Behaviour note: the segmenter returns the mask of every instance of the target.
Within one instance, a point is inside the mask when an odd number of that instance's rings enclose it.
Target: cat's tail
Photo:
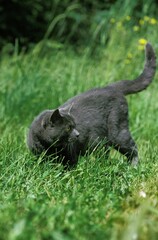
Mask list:
[[[141,91],[147,88],[150,83],[151,83],[156,71],[156,56],[151,44],[147,43],[145,49],[146,55],[144,68],[142,73],[136,79],[132,80],[125,80],[114,83],[113,86],[114,86],[116,90],[121,92],[125,95],[136,93]]]

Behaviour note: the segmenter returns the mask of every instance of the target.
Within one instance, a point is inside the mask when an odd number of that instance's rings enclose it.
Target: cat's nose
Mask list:
[[[76,137],[79,137],[79,132],[75,129],[74,128],[73,132]]]

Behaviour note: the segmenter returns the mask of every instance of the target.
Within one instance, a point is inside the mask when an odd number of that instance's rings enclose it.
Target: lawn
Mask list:
[[[29,53],[19,52],[18,45],[15,46],[14,54],[10,56],[5,52],[1,53],[0,66],[0,189],[0,240],[21,240],[25,239],[38,240],[85,240],[89,239],[136,240],[156,240],[158,236],[158,147],[157,143],[158,135],[158,76],[157,73],[152,84],[144,91],[135,95],[128,96],[130,123],[130,128],[139,150],[140,165],[136,168],[131,167],[123,156],[112,150],[109,159],[104,159],[104,152],[100,149],[86,156],[80,158],[77,167],[70,171],[63,171],[62,165],[51,162],[41,163],[41,159],[36,159],[28,150],[26,144],[26,137],[29,125],[35,116],[42,110],[55,108],[74,95],[92,88],[102,86],[121,79],[135,79],[143,68],[144,60],[144,45],[148,40],[153,46],[158,56],[158,47],[157,20],[146,16],[137,25],[133,24],[132,20],[129,16],[123,19],[111,19],[110,39],[105,46],[100,47],[93,53],[89,47],[81,48],[76,52],[71,47],[53,42],[45,42],[37,44]]]

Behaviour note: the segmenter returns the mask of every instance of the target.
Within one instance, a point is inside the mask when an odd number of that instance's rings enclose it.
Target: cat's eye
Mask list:
[[[68,127],[67,125],[66,130],[68,133],[71,129],[71,127],[69,126]]]

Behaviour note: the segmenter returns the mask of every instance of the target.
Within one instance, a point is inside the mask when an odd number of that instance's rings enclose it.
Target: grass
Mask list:
[[[122,79],[133,79],[142,71],[144,59],[144,53],[141,49],[138,40],[144,38],[149,40],[158,54],[157,33],[150,34],[153,26],[147,26],[144,32],[133,33],[129,27],[118,30],[118,26],[114,25],[111,30],[111,37],[106,47],[101,49],[97,55],[90,57],[88,48],[76,53],[70,48],[66,48],[62,46],[50,45],[41,50],[41,44],[37,45],[29,54],[18,54],[16,48],[13,56],[1,55],[0,79],[0,131],[1,135],[0,144],[0,239],[19,240],[28,239],[79,240],[95,239],[130,240],[138,239],[143,240],[156,240],[158,236],[158,163],[157,158],[158,154],[157,137],[158,122],[157,75],[149,88],[144,92],[128,97],[130,117],[130,127],[139,149],[140,163],[139,168],[132,168],[121,155],[113,150],[108,160],[104,160],[104,154],[101,149],[80,159],[77,168],[71,171],[64,172],[62,166],[47,162],[40,165],[40,159],[36,160],[27,149],[25,141],[28,127],[34,117],[44,109],[56,107],[72,96],[96,86],[103,86],[110,82]],[[119,41],[120,31],[123,31]]]

